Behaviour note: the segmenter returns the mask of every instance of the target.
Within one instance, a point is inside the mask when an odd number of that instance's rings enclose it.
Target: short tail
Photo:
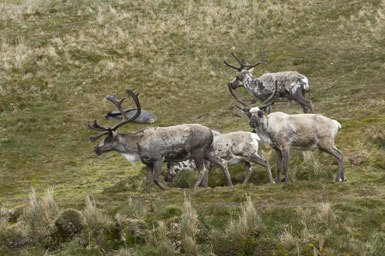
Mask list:
[[[336,124],[338,128],[338,129],[342,128],[342,126],[338,121],[334,120],[332,120],[335,124],[336,122]]]
[[[308,91],[309,89],[309,85],[307,77],[303,76],[302,79],[300,79],[302,86],[304,91]]]

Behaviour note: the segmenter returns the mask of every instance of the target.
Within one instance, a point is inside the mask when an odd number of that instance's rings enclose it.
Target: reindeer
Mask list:
[[[266,103],[258,107],[251,108],[244,102],[237,98],[233,92],[231,85],[228,85],[231,95],[244,107],[240,107],[249,118],[249,123],[254,132],[258,134],[263,142],[270,145],[277,152],[277,183],[281,184],[281,171],[282,161],[285,177],[285,183],[289,183],[288,170],[288,162],[289,152],[291,147],[306,150],[313,150],[318,149],[335,157],[338,163],[338,169],[335,181],[340,182],[346,181],[343,170],[343,153],[334,145],[334,139],[341,125],[335,120],[330,119],[322,115],[316,114],[299,114],[289,115],[282,112],[277,112],[271,113],[266,116],[262,110],[269,104],[269,100],[274,97],[278,90],[278,82],[276,81],[272,96],[268,99]]]
[[[240,67],[234,66],[224,61],[225,64],[230,67],[237,70],[236,77],[233,81],[227,84],[234,89],[243,86],[249,94],[261,102],[263,102],[273,94],[274,84],[278,81],[278,87],[277,96],[282,99],[294,100],[302,106],[304,113],[308,113],[309,109],[311,113],[314,113],[313,107],[311,101],[305,98],[305,91],[307,91],[309,87],[307,77],[295,71],[290,71],[274,73],[266,73],[258,78],[253,76],[254,67],[264,63],[262,60],[263,54],[261,50],[260,55],[260,59],[258,63],[251,65],[246,63],[244,59],[240,60],[233,52],[231,53],[240,65]],[[270,103],[271,104],[265,107],[268,113],[271,113],[271,106],[276,99],[272,98]],[[244,68],[248,68],[247,70],[243,70]]]
[[[214,141],[210,149],[214,155],[222,159],[226,164],[233,165],[241,163],[244,167],[246,171],[246,175],[242,184],[247,184],[252,174],[252,168],[250,162],[258,164],[264,167],[266,170],[270,183],[274,183],[268,161],[265,160],[258,155],[258,141],[261,140],[257,134],[249,132],[240,131],[223,134],[213,130],[214,137]],[[167,172],[165,176],[165,181],[171,182],[178,173],[184,170],[192,171],[196,169],[196,165],[194,161],[190,160],[186,160],[178,163],[169,162]]]
[[[150,188],[151,180],[164,191],[167,188],[159,180],[163,161],[177,161],[191,158],[196,162],[198,170],[198,178],[194,188],[198,187],[202,182],[203,177],[207,171],[204,162],[206,160],[215,164],[221,167],[225,174],[228,186],[232,186],[230,175],[227,168],[223,165],[221,160],[208,151],[213,141],[213,135],[210,129],[199,124],[186,124],[167,127],[152,127],[143,129],[137,132],[129,133],[118,133],[116,130],[126,124],[131,122],[141,114],[141,108],[138,96],[130,89],[126,89],[127,94],[132,97],[137,107],[137,111],[135,115],[128,119],[124,113],[121,105],[125,98],[118,101],[116,95],[105,97],[117,107],[123,118],[121,122],[109,128],[101,127],[96,120],[92,125],[88,122],[89,129],[100,131],[99,135],[89,137],[93,143],[103,136],[108,136],[97,146],[92,150],[98,155],[111,151],[115,151],[119,153],[130,162],[141,161],[145,164],[147,169],[146,182],[146,192],[150,194]],[[202,185],[207,186],[207,184]]]

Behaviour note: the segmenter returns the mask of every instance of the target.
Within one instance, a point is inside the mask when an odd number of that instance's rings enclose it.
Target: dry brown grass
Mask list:
[[[185,194],[185,198],[182,207],[182,214],[181,219],[180,230],[182,238],[182,247],[186,255],[198,255],[199,249],[195,237],[198,232],[199,231],[197,227],[198,222],[198,217],[196,212],[193,208],[189,199],[188,199]]]
[[[263,232],[266,228],[264,224],[262,219],[258,213],[249,195],[246,195],[246,202],[242,205],[240,214],[238,219],[232,220],[229,225],[226,229],[226,234],[230,239],[241,240],[246,240],[250,232]]]
[[[59,215],[60,211],[53,196],[53,188],[48,188],[46,192],[45,196],[40,199],[37,195],[33,187],[30,194],[29,201],[25,208],[21,217],[21,221],[25,223],[25,232],[32,238],[36,239],[40,239],[46,237],[50,234],[52,226],[53,228],[55,218]]]

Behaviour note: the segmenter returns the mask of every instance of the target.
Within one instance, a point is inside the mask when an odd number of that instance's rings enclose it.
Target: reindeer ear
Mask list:
[[[260,110],[258,112],[258,117],[261,118],[264,116],[264,112]]]
[[[112,135],[113,139],[116,139],[118,134],[116,131],[112,131]]]
[[[249,73],[253,74],[254,68],[253,66],[252,68],[248,70]]]

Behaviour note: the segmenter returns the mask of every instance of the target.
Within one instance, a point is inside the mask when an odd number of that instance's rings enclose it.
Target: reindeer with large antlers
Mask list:
[[[141,161],[147,166],[146,187],[146,192],[150,194],[150,188],[151,180],[164,191],[167,188],[159,180],[163,161],[180,161],[186,159],[192,159],[196,162],[198,170],[198,178],[194,188],[198,187],[201,184],[206,187],[207,185],[206,173],[208,172],[204,162],[206,160],[221,167],[226,177],[228,186],[232,186],[232,183],[229,172],[220,159],[208,151],[213,141],[213,135],[210,129],[204,126],[197,124],[186,124],[167,127],[156,127],[146,128],[137,132],[131,133],[117,133],[116,130],[120,127],[132,121],[141,114],[141,107],[137,95],[131,90],[126,88],[126,92],[133,98],[137,108],[137,111],[135,115],[128,119],[124,113],[121,105],[125,98],[117,101],[116,94],[113,96],[107,96],[107,100],[111,101],[121,113],[123,118],[121,122],[110,128],[106,128],[99,125],[95,120],[93,124],[88,123],[88,128],[102,132],[99,135],[90,137],[90,141],[94,142],[103,136],[107,136],[93,151],[99,155],[106,152],[115,151],[119,153],[130,162]]]
[[[233,52],[232,55],[240,65],[239,67],[234,66],[224,61],[225,64],[230,67],[237,70],[236,77],[233,81],[227,84],[234,89],[243,86],[249,94],[261,102],[266,102],[266,99],[270,98],[269,104],[265,107],[268,113],[271,113],[271,105],[275,102],[275,97],[271,98],[270,97],[273,93],[274,85],[277,81],[278,85],[278,88],[276,96],[283,99],[293,100],[299,103],[302,107],[305,113],[309,112],[314,113],[311,101],[305,98],[305,91],[307,91],[309,87],[307,77],[295,71],[290,71],[274,73],[266,73],[259,77],[254,77],[253,74],[254,67],[264,63],[262,60],[263,54],[261,50],[260,55],[260,60],[256,64],[250,65],[243,59],[240,60]],[[248,68],[245,71],[244,68]]]
[[[266,103],[258,107],[250,108],[250,106],[235,96],[231,85],[228,85],[231,95],[244,107],[239,107],[249,118],[251,127],[255,133],[257,133],[263,142],[270,145],[277,152],[277,183],[281,184],[281,167],[283,166],[285,177],[285,182],[289,184],[288,171],[288,160],[290,148],[296,148],[304,150],[313,150],[318,149],[335,157],[338,163],[338,169],[336,177],[336,182],[344,182],[346,179],[343,170],[343,154],[334,144],[334,139],[341,125],[335,120],[330,119],[322,115],[316,114],[299,114],[289,115],[282,112],[275,112],[271,113],[266,116],[262,110],[269,104],[269,98]],[[278,82],[276,80],[271,99],[278,93]]]

